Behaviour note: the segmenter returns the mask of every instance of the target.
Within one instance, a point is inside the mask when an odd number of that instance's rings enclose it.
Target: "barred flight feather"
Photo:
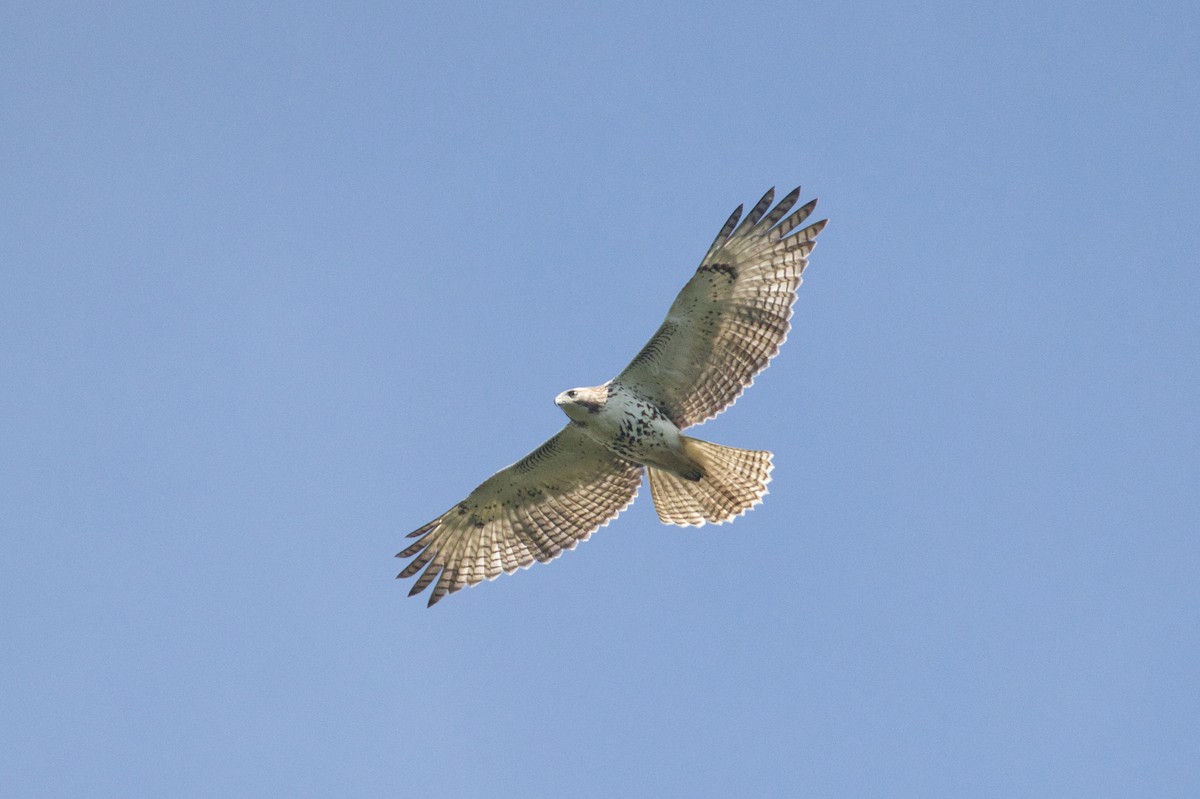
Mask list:
[[[670,433],[684,463],[667,469],[636,463],[630,456],[651,464],[665,462],[624,447],[656,424],[683,428],[703,422],[731,406],[776,354],[789,334],[796,293],[824,220],[802,227],[817,207],[815,199],[797,207],[799,187],[774,204],[773,187],[744,215],[740,204],[723,224],[690,281],[680,291],[661,326],[614,381],[582,392],[572,422],[522,459],[491,476],[451,509],[408,535],[413,541],[396,556],[408,561],[397,577],[416,578],[409,593],[415,596],[430,588],[429,606],[459,590],[557,557],[612,520],[635,499],[646,470],[661,521],[684,526],[726,522],[757,505],[767,492],[772,466],[771,452],[729,448]],[[583,429],[613,396],[638,408],[609,448]]]
[[[418,540],[398,554],[399,558],[415,557],[397,576],[406,579],[425,569],[409,591],[413,596],[434,585],[429,601],[430,606],[461,589],[540,562],[551,560],[614,518],[633,501],[641,482],[642,466],[618,456],[590,439],[574,425],[569,425],[529,455],[491,477],[454,508],[416,531]]]
[[[795,231],[817,205],[814,199],[789,214],[801,191],[796,188],[768,211],[775,191],[768,191],[739,225],[731,215],[690,282],[680,291],[661,327],[615,381],[655,399],[680,429],[706,421],[732,405],[776,354],[789,333],[793,305],[807,258],[825,221]],[[716,281],[711,277],[717,269],[727,279]]]

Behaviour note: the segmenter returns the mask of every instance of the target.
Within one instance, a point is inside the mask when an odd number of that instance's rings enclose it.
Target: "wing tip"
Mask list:
[[[433,520],[414,531],[406,535],[406,538],[417,538],[430,532],[441,522],[443,516],[439,516],[438,518]]]

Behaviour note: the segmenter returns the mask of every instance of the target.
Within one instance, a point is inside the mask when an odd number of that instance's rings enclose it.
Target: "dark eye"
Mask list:
[[[567,392],[568,397],[573,398],[575,398],[577,393],[575,390],[571,390]]]

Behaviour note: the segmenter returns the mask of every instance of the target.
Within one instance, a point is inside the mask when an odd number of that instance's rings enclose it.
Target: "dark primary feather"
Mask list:
[[[559,556],[612,519],[633,501],[641,484],[642,467],[620,457],[586,436],[574,424],[569,426],[517,462],[491,476],[452,509],[409,535],[418,540],[396,555],[400,559],[413,558],[398,575],[399,580],[420,574],[409,593],[415,596],[433,585],[429,606],[463,588]]]
[[[825,221],[800,228],[815,208],[816,199],[792,211],[801,194],[798,187],[772,208],[774,189],[768,191],[743,219],[741,205],[726,220],[695,273],[676,298],[663,324],[613,384],[623,383],[655,401],[680,429],[707,420],[734,402],[775,354],[788,334],[793,303],[808,256]],[[623,459],[570,425],[528,455],[485,481],[454,508],[408,535],[416,540],[396,556],[411,559],[397,577],[416,577],[410,596],[432,587],[429,605],[462,588],[556,557],[614,518],[633,501],[640,486],[643,466]]]
[[[796,231],[816,206],[816,199],[791,212],[801,193],[798,187],[770,209],[775,190],[769,190],[738,225],[741,207],[726,222],[692,278],[679,293],[664,322],[616,380],[655,398],[680,428],[705,421],[731,405],[777,352],[789,333],[792,308],[808,257],[825,220]]]

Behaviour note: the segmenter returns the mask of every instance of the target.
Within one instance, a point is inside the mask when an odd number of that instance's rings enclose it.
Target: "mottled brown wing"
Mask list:
[[[620,458],[585,435],[572,423],[524,458],[490,477],[454,508],[409,535],[418,540],[396,556],[413,559],[397,577],[408,578],[425,568],[411,589],[410,596],[419,593],[437,580],[428,603],[430,607],[446,595],[488,579],[556,557],[614,518],[634,500],[641,482],[642,466]]]
[[[771,189],[738,226],[741,206],[729,217],[694,275],[675,299],[662,326],[615,380],[657,400],[681,429],[710,419],[732,404],[768,364],[787,337],[797,288],[818,234],[825,226],[825,219],[800,229],[817,204],[815,199],[792,212],[801,191],[798,187],[768,212],[775,194]]]

